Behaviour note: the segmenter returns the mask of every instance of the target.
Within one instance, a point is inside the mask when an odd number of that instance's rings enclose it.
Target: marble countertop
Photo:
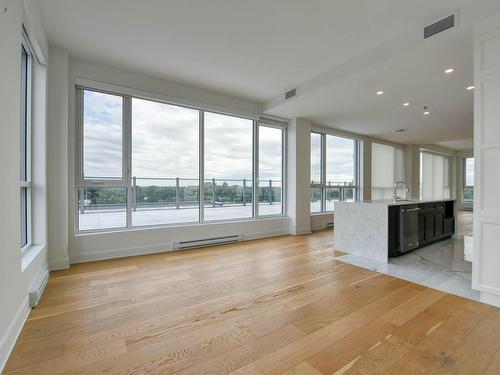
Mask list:
[[[455,201],[455,199],[416,199],[396,201],[392,200],[368,200],[353,202],[335,202],[336,205],[340,204],[376,204],[390,206],[412,205],[417,204],[432,203],[450,201]]]

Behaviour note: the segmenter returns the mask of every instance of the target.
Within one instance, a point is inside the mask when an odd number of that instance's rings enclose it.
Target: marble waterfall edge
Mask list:
[[[387,203],[376,203],[372,202],[368,203],[359,202],[355,203],[347,202],[336,202],[335,205],[334,223],[335,227],[334,234],[334,245],[337,250],[344,252],[387,263],[388,261],[388,207]]]

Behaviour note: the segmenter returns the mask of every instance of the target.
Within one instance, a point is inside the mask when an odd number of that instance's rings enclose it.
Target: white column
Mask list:
[[[372,170],[371,166],[372,162],[372,143],[371,139],[364,139],[360,144],[360,161],[359,165],[360,171],[359,170],[360,184],[360,200],[371,200],[372,196],[371,194],[372,186]]]
[[[287,181],[288,179],[287,192],[288,215],[290,218],[290,234],[298,234],[311,233],[310,216],[310,137],[311,125],[309,121],[297,118],[291,121],[288,128],[288,156]]]
[[[413,144],[405,146],[405,177],[407,185],[410,191],[409,192],[408,197],[412,199],[419,199],[420,193],[420,145]]]
[[[69,267],[68,246],[68,138],[67,132],[68,124],[68,52],[59,48],[51,47],[49,54],[50,60],[48,86],[48,115],[47,138],[47,153],[48,209],[48,246],[49,266],[51,270]]]
[[[499,168],[500,164],[500,13],[488,19],[475,25],[474,50],[474,81],[475,85],[474,118],[475,193],[474,210],[474,249],[472,279],[473,288],[481,291],[484,301],[495,304],[500,305],[500,182]]]

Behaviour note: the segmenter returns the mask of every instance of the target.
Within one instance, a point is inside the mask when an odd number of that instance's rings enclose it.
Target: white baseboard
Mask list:
[[[49,269],[49,271],[53,271],[57,270],[68,269],[70,265],[70,261],[69,258],[61,258],[57,259],[54,259],[50,260],[48,265]]]
[[[480,301],[484,303],[492,305],[496,307],[500,307],[500,296],[499,296],[484,292],[480,292]]]
[[[311,226],[311,231],[316,231],[328,229],[334,230],[333,229],[332,227],[328,228],[325,228],[325,224],[321,224],[317,225]]]
[[[280,236],[286,235],[290,234],[289,230],[283,229],[279,230],[278,230],[266,232],[262,232],[248,235],[244,235],[244,241],[251,240]]]
[[[13,348],[31,310],[29,306],[29,299],[27,295],[23,300],[17,311],[14,316],[10,324],[7,328],[3,335],[0,339],[0,374],[3,370],[11,353]]]
[[[89,252],[77,254],[70,254],[70,263],[80,263],[93,261],[110,259],[141,255],[145,255],[166,252],[174,251],[172,242],[140,247],[123,248]],[[245,241],[290,234],[289,230],[285,229],[256,233],[247,235],[243,235],[243,240]],[[303,233],[310,233],[310,228],[307,228],[308,232]]]
[[[163,243],[154,245],[138,247],[122,248],[113,249],[100,251],[96,251],[70,255],[70,264],[81,263],[93,261],[110,259],[141,255],[145,255],[164,252],[173,251],[173,243]]]
[[[310,234],[311,232],[311,227],[304,227],[300,228],[292,228],[291,233],[291,234],[296,235]]]

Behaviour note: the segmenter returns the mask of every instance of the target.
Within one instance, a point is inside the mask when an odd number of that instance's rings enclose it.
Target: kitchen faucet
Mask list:
[[[406,200],[406,193],[410,191],[409,190],[405,182],[403,181],[396,181],[394,185],[394,189],[393,198],[394,201]],[[402,185],[404,189],[404,192],[403,197],[401,197],[397,194],[397,190],[400,185]]]

